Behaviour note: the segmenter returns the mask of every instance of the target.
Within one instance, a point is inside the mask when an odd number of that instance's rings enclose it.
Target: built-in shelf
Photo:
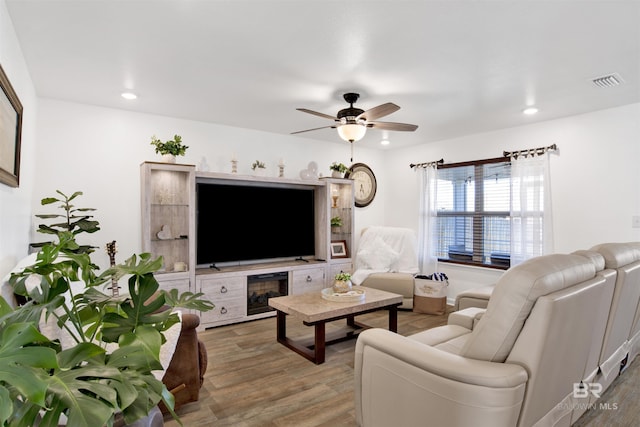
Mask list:
[[[326,178],[307,180],[195,171],[195,166],[190,165],[144,162],[141,166],[142,240],[142,250],[164,258],[164,269],[155,275],[163,288],[178,288],[182,291],[201,292],[217,306],[213,311],[200,314],[201,320],[200,329],[209,327],[272,316],[274,312],[247,315],[247,281],[249,276],[263,273],[284,272],[288,275],[289,293],[317,292],[333,283],[333,277],[340,272],[352,272],[352,261],[350,257],[331,258],[331,242],[337,240],[345,242],[349,255],[353,249],[354,212],[353,181],[348,179]],[[314,191],[315,220],[316,224],[315,247],[315,258],[304,261],[296,260],[224,266],[218,270],[214,268],[196,268],[195,239],[189,236],[196,236],[195,201],[195,189],[197,179],[206,179],[283,184],[294,186],[312,187]],[[343,225],[335,229],[330,226],[330,218],[340,216]],[[162,240],[156,236],[166,226],[170,236],[178,236]],[[173,271],[175,265],[185,262],[187,271]]]

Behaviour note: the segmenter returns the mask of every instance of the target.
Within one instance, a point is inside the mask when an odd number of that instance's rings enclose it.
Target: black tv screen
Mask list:
[[[196,224],[197,230],[196,259],[199,266],[209,266],[223,263],[254,262],[277,259],[290,259],[313,256],[315,252],[315,228],[314,191],[313,187],[293,187],[285,185],[241,182],[243,183],[197,182],[196,187]]]

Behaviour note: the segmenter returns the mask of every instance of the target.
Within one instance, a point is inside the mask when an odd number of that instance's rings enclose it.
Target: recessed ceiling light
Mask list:
[[[390,141],[386,139],[382,139],[384,140],[381,140],[381,145],[384,145],[385,146],[390,144]]]
[[[536,114],[539,110],[535,107],[528,107],[521,112],[526,115],[531,115]]]
[[[121,94],[122,97],[128,100],[133,100],[137,98],[137,95],[131,92],[125,92]]]

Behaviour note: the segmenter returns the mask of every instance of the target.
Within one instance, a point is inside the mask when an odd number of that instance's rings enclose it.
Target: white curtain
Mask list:
[[[431,165],[418,168],[419,190],[420,199],[419,204],[418,248],[418,259],[420,272],[423,274],[431,274],[437,271],[437,261],[436,250],[437,240],[436,229],[436,215],[437,217],[436,204],[437,174],[437,163]]]
[[[511,266],[516,265],[529,258],[553,252],[553,225],[551,203],[549,164],[549,153],[547,152],[541,155],[512,157],[511,164]]]

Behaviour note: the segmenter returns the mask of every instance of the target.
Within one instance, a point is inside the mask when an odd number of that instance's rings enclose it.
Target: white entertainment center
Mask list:
[[[201,313],[201,329],[267,317],[276,315],[266,304],[267,297],[285,294],[298,294],[331,286],[334,275],[342,271],[352,273],[353,265],[350,255],[354,245],[354,197],[352,180],[339,178],[325,178],[310,180],[204,172],[196,172],[194,165],[144,162],[141,168],[142,250],[164,258],[164,269],[154,274],[163,289],[177,288],[181,291],[200,292],[216,306],[212,311]],[[244,185],[298,187],[312,188],[314,197],[314,232],[315,254],[303,259],[265,260],[243,263],[229,263],[211,267],[197,266],[197,247],[196,182],[211,181]],[[331,248],[332,242],[345,246],[346,254],[332,254]],[[338,226],[331,226],[331,218],[340,218]],[[220,202],[220,209],[224,209],[224,203]],[[251,244],[268,244],[267,241]]]

